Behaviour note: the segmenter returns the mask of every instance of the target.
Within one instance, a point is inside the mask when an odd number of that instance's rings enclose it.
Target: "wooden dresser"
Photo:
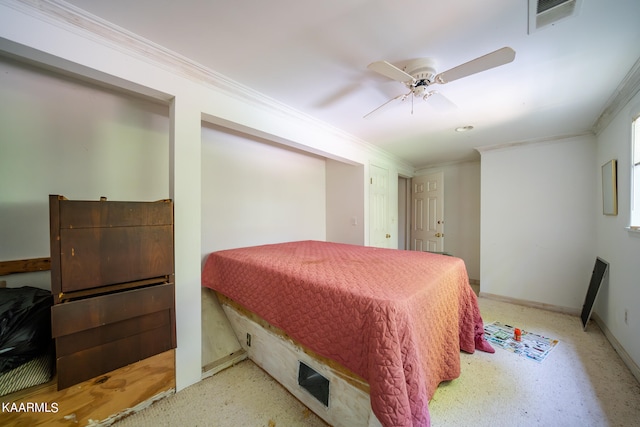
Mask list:
[[[153,202],[85,201],[74,201],[52,194],[49,198],[50,214],[51,276],[54,305],[52,309],[52,334],[55,341],[58,390],[63,389],[176,347],[175,311],[173,203],[170,199]]]

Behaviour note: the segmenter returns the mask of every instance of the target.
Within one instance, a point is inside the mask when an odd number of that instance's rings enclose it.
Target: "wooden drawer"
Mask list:
[[[65,229],[60,229],[61,291],[65,293],[165,276],[173,275],[173,228],[170,224],[163,226],[153,226]]]
[[[174,269],[173,203],[170,199],[153,202],[81,201],[68,200],[62,196],[49,195],[50,219],[51,279],[55,303],[125,288],[138,287],[142,284],[171,282]]]
[[[174,283],[168,283],[148,287],[115,293],[54,305],[52,309],[52,334],[55,339],[59,390],[176,347],[175,322]]]

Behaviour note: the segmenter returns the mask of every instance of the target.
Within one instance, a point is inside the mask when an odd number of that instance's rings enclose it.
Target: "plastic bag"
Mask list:
[[[50,310],[53,303],[53,298],[50,291],[28,286],[18,288],[0,288],[0,374],[9,371],[44,353],[49,349],[52,342],[51,329],[51,317]]]

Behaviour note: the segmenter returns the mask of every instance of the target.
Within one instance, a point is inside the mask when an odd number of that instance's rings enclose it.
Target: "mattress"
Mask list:
[[[219,251],[209,254],[203,268],[202,284],[224,295],[287,333],[290,337],[324,357],[334,360],[369,382],[372,411],[384,426],[429,426],[428,403],[440,382],[455,379],[460,375],[460,350],[471,353],[478,349],[493,351],[483,338],[483,326],[476,297],[469,285],[464,262],[459,258],[422,252],[385,249],[316,241],[301,241]]]

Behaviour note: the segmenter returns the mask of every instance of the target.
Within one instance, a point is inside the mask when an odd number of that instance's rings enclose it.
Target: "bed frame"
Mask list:
[[[313,412],[329,424],[338,427],[383,427],[372,410],[369,395],[369,385],[365,380],[337,362],[319,355],[291,338],[282,330],[270,324],[259,316],[219,293],[209,289],[209,291],[215,293],[243,349],[251,360],[263,369]],[[327,405],[320,401],[305,385],[301,384],[301,363],[328,381],[327,385],[330,390]]]

